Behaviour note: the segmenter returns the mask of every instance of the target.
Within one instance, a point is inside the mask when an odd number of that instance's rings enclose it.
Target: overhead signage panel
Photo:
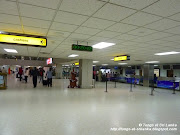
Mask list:
[[[52,58],[48,58],[46,61],[47,65],[52,64]]]
[[[90,46],[79,45],[73,44],[72,44],[72,50],[85,51],[87,51],[92,52],[93,50],[94,49]]]
[[[30,37],[13,35],[0,34],[0,43],[16,44],[21,45],[28,45],[33,46],[46,47],[47,45],[47,40],[46,38],[42,38]]]
[[[76,62],[75,65],[79,65],[79,62]]]
[[[116,56],[118,57],[114,57],[114,61],[123,61],[130,60],[130,56]]]

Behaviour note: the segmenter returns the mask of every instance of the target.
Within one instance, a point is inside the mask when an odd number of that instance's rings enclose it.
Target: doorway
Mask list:
[[[173,77],[173,70],[167,70],[167,77]]]

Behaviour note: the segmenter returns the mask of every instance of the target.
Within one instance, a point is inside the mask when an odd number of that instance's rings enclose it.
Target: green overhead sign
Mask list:
[[[72,50],[85,51],[87,51],[92,52],[93,50],[94,49],[90,46],[79,45],[73,44],[72,44]]]

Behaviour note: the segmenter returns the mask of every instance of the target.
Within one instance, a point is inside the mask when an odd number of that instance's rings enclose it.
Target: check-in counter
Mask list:
[[[133,83],[133,85],[136,80],[136,84],[140,84],[140,86],[142,81],[143,83],[142,78],[143,80],[142,76],[136,75],[122,76],[121,75],[118,77],[111,77],[110,81],[111,79],[111,81],[115,81],[123,83]]]
[[[157,87],[162,88],[171,89],[175,88],[176,90],[180,90],[179,88],[180,84],[179,86],[180,82],[180,78],[178,77],[158,77],[157,82]]]
[[[7,74],[5,73],[0,73],[0,90],[4,90],[7,89]]]

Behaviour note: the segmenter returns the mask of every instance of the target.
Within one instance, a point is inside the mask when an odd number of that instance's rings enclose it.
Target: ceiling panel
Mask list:
[[[153,33],[153,34],[142,37],[137,38],[132,40],[132,41],[141,42],[146,42],[154,40],[161,39],[167,37],[172,36],[172,34],[160,32],[156,32],[158,33]]]
[[[104,6],[97,12],[92,16],[105,19],[109,20],[118,21],[119,21],[136,12],[135,10],[128,9],[126,8],[111,4],[107,4]]]
[[[49,8],[56,9],[58,4],[60,0],[49,0],[51,1],[47,0],[19,0],[20,3],[23,3],[37,6],[45,7]]]
[[[98,33],[99,31],[100,33],[100,30],[92,28],[84,27],[80,27],[74,32],[77,33],[78,33],[90,35],[94,35]]]
[[[2,31],[9,32],[22,33],[23,33],[21,25],[10,24],[4,23],[0,23],[0,30]]]
[[[173,36],[164,38],[161,40],[170,41],[180,41],[180,35],[175,35]]]
[[[137,36],[125,34],[122,34],[116,37],[115,38],[123,40],[131,40],[139,37],[137,37]]]
[[[40,19],[48,20],[52,20],[53,17],[55,13],[55,10],[50,9],[46,8],[39,7],[30,5],[23,4],[19,4],[20,6],[20,11],[22,16],[26,17],[30,17]]]
[[[69,13],[66,12],[58,11],[57,16],[56,14],[55,20],[56,22],[60,22],[69,24],[80,25],[88,19],[90,17],[81,15]]]
[[[30,18],[22,17],[22,19],[23,25],[28,26],[36,27],[45,28],[49,28],[51,22],[49,21],[42,20]]]
[[[176,13],[180,12],[180,4],[179,0],[160,0],[160,1],[144,9],[143,11],[154,14],[159,15],[165,17],[172,15]]]
[[[105,41],[110,38],[105,37],[102,37],[95,35],[96,36],[93,36],[87,40],[90,41],[103,42]]]
[[[169,17],[170,18],[174,20],[180,21],[180,13],[178,13],[174,15]]]
[[[108,28],[107,29],[107,30],[112,31],[123,33],[130,31],[139,27],[127,24],[119,23],[117,23],[112,26]]]
[[[42,36],[46,36],[46,34],[48,30],[49,29],[39,28],[32,27],[26,26],[24,26],[24,30],[25,34],[37,35]]]
[[[0,22],[5,23],[16,24],[21,25],[20,21],[19,16],[13,15],[1,14],[0,12]]]
[[[176,27],[170,29],[164,31],[167,32],[175,34],[180,34],[180,26]]]
[[[72,33],[68,32],[62,31],[53,30],[49,30],[48,35],[48,37],[63,38],[67,37]]]
[[[136,29],[131,31],[126,34],[129,34],[139,36],[144,36],[157,32],[157,31],[144,28],[141,27],[141,28]]]
[[[10,14],[14,15],[18,15],[18,11],[17,7],[16,2],[13,2],[5,0],[1,0],[0,3],[0,13]]]
[[[168,19],[164,19],[157,21],[147,25],[145,27],[153,29],[162,31],[163,30],[174,27],[180,25],[180,22],[173,21]]]
[[[111,0],[108,2],[112,3],[127,7],[140,10],[141,9],[159,0]]]
[[[89,18],[85,23],[84,22],[82,26],[91,27],[93,28],[104,29],[114,24],[116,22],[101,19],[90,17],[92,18]]]
[[[60,10],[66,11],[74,13],[86,15],[90,16],[94,13],[106,3],[104,2],[103,2],[95,0],[90,0],[92,1],[88,0],[63,0],[63,1],[60,7]]]
[[[101,31],[100,33],[96,34],[96,36],[107,37],[108,38],[112,38],[120,34],[120,33],[108,31]]]
[[[66,24],[62,23],[53,22],[52,26],[51,27],[52,30],[58,30],[63,31],[72,32],[79,27],[75,25]]]
[[[141,26],[151,23],[160,19],[162,18],[154,15],[147,14],[142,12],[139,12],[123,20],[122,22],[129,24],[140,26]]]
[[[90,35],[81,34],[75,33],[73,33],[68,37],[78,41],[79,40],[85,40],[91,37]]]

